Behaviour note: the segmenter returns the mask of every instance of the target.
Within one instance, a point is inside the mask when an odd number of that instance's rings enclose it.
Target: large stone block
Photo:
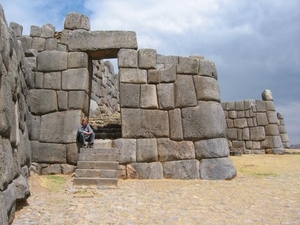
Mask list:
[[[181,113],[180,109],[176,108],[178,109],[170,110],[169,113],[170,133],[170,138],[171,140],[182,141],[183,139],[183,133],[182,124]]]
[[[156,89],[156,85],[152,85],[144,84],[146,85],[141,85],[141,90],[140,103],[140,107],[142,108],[146,108],[157,109],[158,107],[157,94]]]
[[[196,158],[200,160],[202,159],[213,158],[217,158],[226,157],[229,155],[229,151],[228,142],[226,138],[217,138],[213,139],[210,139],[198,141],[194,143],[195,145],[195,152]]]
[[[275,111],[275,105],[273,101],[267,101],[265,102],[267,110],[268,111]]]
[[[61,88],[61,72],[51,72],[49,73],[45,73],[44,76],[43,83],[43,87],[46,89],[51,89],[60,90]]]
[[[150,163],[134,163],[127,165],[126,171],[127,173],[127,178],[132,179],[162,179],[163,177],[163,169],[161,163],[157,162],[154,162]]]
[[[41,37],[44,38],[52,38],[54,37],[55,29],[52,24],[46,24],[42,26],[41,33]]]
[[[121,49],[118,53],[118,66],[124,68],[137,68],[138,64],[138,55],[137,50],[131,49]]]
[[[68,164],[77,165],[77,164],[79,157],[79,150],[80,146],[77,146],[81,144],[77,143],[70,143],[72,144],[67,144],[66,147],[66,161]]]
[[[122,138],[144,138],[165,137],[169,137],[169,120],[167,111],[153,110],[129,109],[124,108],[121,110],[122,128]]]
[[[180,74],[197,74],[198,72],[198,70],[197,59],[192,58],[188,57],[179,57],[179,62],[177,66],[177,73]]]
[[[48,50],[57,50],[58,46],[58,40],[55,38],[47,38],[45,42],[45,49]]]
[[[139,108],[140,104],[140,89],[141,89],[139,84],[133,84],[121,83],[120,86],[120,103],[121,107]]]
[[[114,140],[113,141],[113,146],[118,149],[119,149],[119,163],[122,164],[127,164],[131,163],[136,162],[136,139],[116,139]]]
[[[220,88],[217,80],[213,78],[209,77],[201,76],[193,76],[196,90],[197,100],[208,101],[215,101],[220,102]]]
[[[23,134],[19,128],[20,143],[17,150],[17,156],[18,166],[23,166],[27,165],[29,168],[31,161],[31,144],[28,137],[28,132],[26,128]],[[16,175],[19,171],[16,171]]]
[[[5,197],[6,210],[4,209],[7,213],[8,217],[8,220],[9,224],[12,224],[15,214],[16,204],[16,194],[15,187],[14,183],[10,183],[7,188],[7,189],[3,191],[4,199]]]
[[[175,82],[176,80],[176,73],[177,69],[176,65],[172,64],[165,64],[165,68],[160,70],[161,74],[161,82],[164,83],[168,83]]]
[[[120,80],[121,83],[129,83],[142,84],[146,84],[147,82],[147,70],[132,69],[120,68],[119,72]]]
[[[22,45],[23,50],[25,51],[32,48],[32,40],[33,38],[27,35],[23,35],[17,39],[21,40],[20,41]]]
[[[262,141],[264,140],[266,135],[265,136],[265,131],[264,127],[260,126],[256,127],[251,127],[250,130],[250,140],[255,141]]]
[[[172,83],[162,83],[157,85],[157,93],[159,108],[162,109],[173,109],[174,107],[174,84]]]
[[[78,69],[69,69],[65,71],[62,72],[62,89],[65,90],[82,90],[88,92],[89,88],[89,82],[90,78],[89,77],[89,73],[87,69],[85,68],[80,68]]]
[[[278,120],[277,115],[275,111],[267,111],[267,116],[269,124],[278,124]]]
[[[173,141],[167,138],[159,138],[157,142],[158,150],[158,160],[161,161],[171,161],[187,159],[195,159],[195,151],[193,142],[189,141],[180,141],[182,142]]]
[[[164,162],[162,163],[163,169],[164,178],[171,179],[195,179],[199,178],[199,161],[194,159],[195,160],[186,160],[176,161]]]
[[[7,139],[2,139],[1,135],[0,138],[0,175],[1,173],[0,180],[0,190],[4,190],[9,183],[13,180],[14,176],[13,169],[13,160],[14,162],[13,156],[13,152],[10,143],[11,142]]]
[[[72,13],[68,13],[65,19],[64,24],[64,29],[74,30],[79,29],[81,29],[89,31],[90,29],[90,22],[89,18],[85,15],[80,14],[76,12],[70,12]]]
[[[37,70],[43,72],[50,72],[54,71],[67,70],[68,54],[67,52],[59,51],[44,51],[40,53],[38,53],[37,60]]]
[[[84,52],[72,52],[68,53],[68,68],[88,68],[88,54]]]
[[[72,143],[76,142],[77,128],[78,124],[80,124],[81,119],[83,115],[81,110],[69,110],[71,111],[57,112],[45,115],[41,117],[41,124],[40,141],[44,142],[59,143]]]
[[[271,91],[267,89],[268,90],[264,90],[262,93],[262,100],[265,101],[273,101],[272,91],[271,93]]]
[[[22,34],[23,30],[23,26],[19,24],[14,22],[10,22],[10,23],[9,27],[13,30],[16,36],[16,37],[20,37]]]
[[[265,112],[261,112],[263,113],[257,113],[256,115],[257,125],[260,126],[264,126],[268,124],[269,123],[268,120],[267,116]]]
[[[238,119],[234,119],[234,126],[237,128],[243,128],[247,127],[247,122],[246,118],[236,118]]]
[[[27,178],[20,174],[17,178],[13,180],[15,187],[16,200],[20,200],[19,201],[27,199],[30,195],[29,185],[28,182]]]
[[[175,106],[180,108],[184,107],[195,106],[197,105],[197,101],[195,89],[194,85],[193,78],[192,76],[182,75],[177,75],[177,79],[175,83]]]
[[[166,56],[158,54],[157,55],[157,64],[176,64],[174,65],[178,64],[178,58],[180,57],[176,56]]]
[[[39,53],[40,52],[45,50],[45,39],[40,37],[33,37],[32,42],[32,47],[33,49],[37,49]]]
[[[159,159],[158,158],[157,139],[137,139],[136,159],[138,163],[139,162],[155,162]]]
[[[30,29],[30,36],[33,37],[41,37],[41,27],[33,25],[32,25]]]
[[[256,108],[257,112],[266,112],[267,111],[265,101],[257,100],[256,101]]]
[[[56,92],[52,90],[35,89],[31,89],[29,93],[29,108],[32,113],[36,115],[41,115],[52,112],[57,111],[57,99]]]
[[[233,178],[237,175],[237,172],[235,168],[231,159],[226,157],[227,158],[221,158],[205,159],[201,160],[200,167],[200,178],[206,180],[229,180]]]
[[[9,84],[9,81],[7,77],[8,76],[1,76],[0,89],[0,135],[4,137],[9,137],[13,120],[14,104],[12,100],[12,95],[11,88]]]
[[[210,60],[203,59],[199,59],[198,62],[198,73],[199,75],[208,76],[215,78],[217,81],[218,79],[218,75],[216,67],[214,62]]]
[[[196,141],[204,139],[208,139],[225,137],[226,124],[225,119],[224,113],[220,103],[214,102],[202,102],[202,101],[198,103],[198,106],[194,107],[185,108],[181,110],[183,128],[184,140],[192,140]]]
[[[277,124],[270,124],[266,126],[265,127],[265,132],[266,136],[277,136],[279,135],[279,131],[278,126]]]
[[[62,31],[61,43],[68,45],[70,51],[88,52],[89,55],[94,59],[113,58],[117,58],[118,51],[121,49],[137,49],[137,44],[136,33],[132,31],[90,31],[90,32],[82,30],[75,30],[71,32],[67,31]]]
[[[85,115],[88,115],[89,111],[89,98],[88,94],[84,91],[69,91],[68,96],[68,108],[69,110],[80,109],[84,112]]]
[[[6,203],[5,198],[2,192],[0,192],[0,210],[1,208],[0,213],[0,224],[5,225],[9,225],[8,220],[7,212],[6,207]]]
[[[43,143],[35,141],[31,142],[32,153],[31,157],[33,162],[42,163],[66,163],[66,145],[60,144],[47,143]]]
[[[58,105],[58,109],[59,111],[63,111],[68,109],[68,92],[64,91],[57,91],[57,97]]]
[[[147,80],[148,84],[159,84],[161,81],[161,71],[159,70],[149,69],[151,70],[148,70]]]
[[[156,50],[152,49],[139,49],[138,52],[138,67],[144,69],[155,69],[156,67]]]

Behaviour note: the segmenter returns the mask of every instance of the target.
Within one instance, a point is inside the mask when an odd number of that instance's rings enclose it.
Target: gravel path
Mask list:
[[[65,225],[78,224],[82,225],[99,224],[231,224],[300,224],[300,155],[286,155],[282,156],[266,155],[245,155],[241,157],[233,157],[234,162],[238,169],[238,177],[230,181],[179,180],[120,180],[118,188],[104,189],[74,189],[71,176],[66,176],[66,189],[50,190],[43,183],[43,178],[37,175],[30,177],[32,195],[27,201],[28,205],[17,211],[13,225],[38,224]]]

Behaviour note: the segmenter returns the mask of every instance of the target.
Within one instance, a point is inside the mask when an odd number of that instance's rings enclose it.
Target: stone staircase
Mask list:
[[[118,170],[119,150],[112,147],[112,140],[95,140],[94,148],[80,148],[79,159],[77,164],[77,168],[75,172],[75,176],[73,182],[75,186],[94,187],[116,187],[118,182]]]

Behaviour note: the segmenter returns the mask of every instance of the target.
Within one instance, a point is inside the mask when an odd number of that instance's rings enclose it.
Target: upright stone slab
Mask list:
[[[233,178],[237,175],[237,172],[230,158],[226,157],[227,158],[219,158],[205,159],[201,160],[200,167],[200,177],[201,179],[210,180],[229,180]]]

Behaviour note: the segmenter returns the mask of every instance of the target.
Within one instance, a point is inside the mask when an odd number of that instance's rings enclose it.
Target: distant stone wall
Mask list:
[[[6,225],[11,223],[14,217],[17,202],[26,199],[30,194],[28,185],[29,169],[31,161],[31,147],[29,139],[29,134],[31,130],[31,115],[27,107],[28,101],[27,94],[34,78],[24,54],[21,43],[17,39],[21,32],[22,27],[12,22],[9,29],[1,4],[0,6],[0,225]]]
[[[217,73],[214,63],[201,57],[179,57],[158,55],[154,49],[140,49],[138,50],[120,50],[118,55],[120,82],[120,98],[122,129],[122,139],[114,140],[114,145],[120,149],[120,162],[123,166],[124,174],[127,174],[127,178],[154,179],[163,178],[186,179],[231,179],[237,174],[231,160],[228,158],[229,150],[225,134],[226,126],[224,114],[220,102],[220,91],[217,79]]]
[[[226,119],[227,127],[226,134],[232,154],[238,154],[242,153],[246,154],[253,153],[270,153],[281,154],[284,152],[284,148],[289,148],[289,141],[282,114],[276,112],[271,91],[267,90],[262,93],[262,100],[246,100],[234,102],[223,102],[222,104]]]

